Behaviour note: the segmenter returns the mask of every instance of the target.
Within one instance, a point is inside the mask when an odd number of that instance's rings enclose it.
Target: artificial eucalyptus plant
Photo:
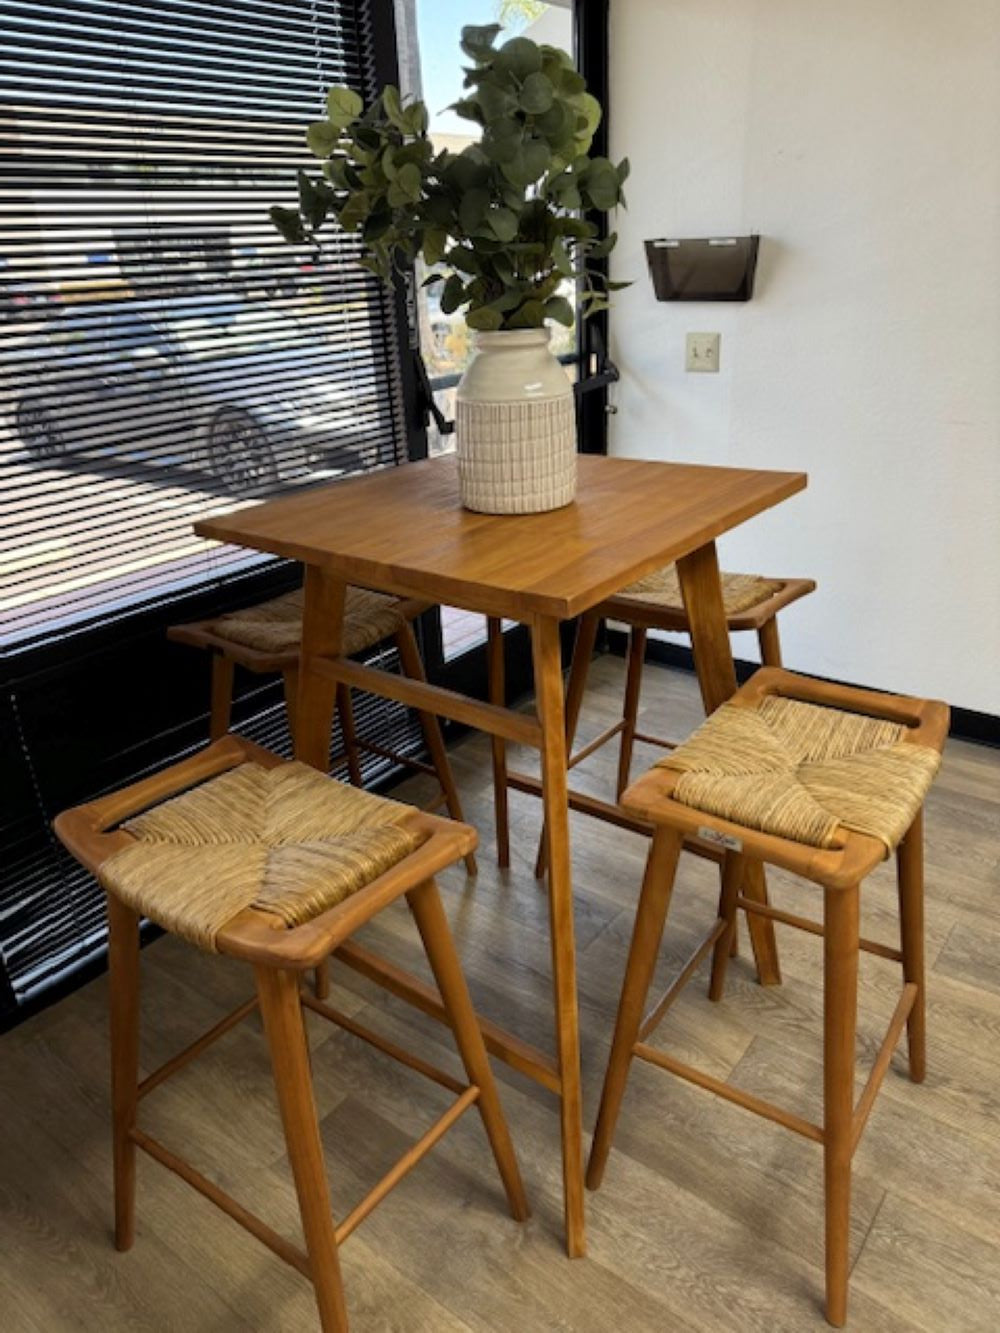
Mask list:
[[[439,304],[446,315],[463,309],[469,327],[484,331],[541,327],[547,319],[572,324],[574,307],[558,290],[567,279],[580,281],[584,315],[606,307],[608,291],[627,284],[611,283],[591,261],[611,252],[617,235],[600,239],[598,225],[581,215],[586,211],[608,212],[624,201],[622,190],[629,164],[589,154],[602,111],[566,52],[517,36],[496,47],[500,25],[464,27],[460,46],[471,63],[465,69],[465,94],[452,109],[481,128],[481,137],[460,152],[436,151],[429,137],[427,109],[419,99],[404,104],[396,87],[387,86],[368,108],[349,87],[333,87],[327,97],[327,118],[309,126],[307,137],[312,154],[323,160],[322,179],[300,171],[298,209],[273,207],[270,216],[287,241],[319,243],[318,234],[331,214],[347,232],[359,232],[365,245],[361,263],[388,283],[395,269],[421,256],[432,271],[424,284],[443,283]]]

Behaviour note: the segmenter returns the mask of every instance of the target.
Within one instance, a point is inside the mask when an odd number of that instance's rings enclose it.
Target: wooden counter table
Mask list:
[[[332,483],[196,523],[198,535],[298,560],[305,566],[305,602],[296,742],[297,758],[325,770],[338,682],[436,713],[541,751],[541,796],[548,835],[550,923],[557,1047],[555,1060],[483,1019],[489,1050],[552,1090],[560,1098],[566,1240],[571,1257],[585,1251],[580,1074],[563,685],[559,627],[640,577],[677,560],[703,699],[709,712],[735,692],[736,680],[723,607],[715,545],[716,537],[805,488],[805,474],[580,456],[578,499],[567,508],[539,515],[497,516],[467,512],[459,504],[457,470],[453,457],[419,462]],[[340,657],[344,587],[350,583],[525,623],[531,631],[537,715],[533,718],[417,680],[402,678]],[[442,1020],[444,1009],[434,988],[400,970],[396,989]],[[348,944],[337,955],[363,973],[367,964],[363,947]],[[761,954],[771,946],[755,942],[760,970],[775,965]]]

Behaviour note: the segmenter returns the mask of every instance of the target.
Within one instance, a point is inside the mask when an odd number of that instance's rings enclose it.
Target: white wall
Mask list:
[[[808,471],[809,490],[723,539],[719,551],[729,569],[817,577],[819,592],[784,614],[782,628],[788,666],[848,681],[947,698],[953,704],[1000,715],[1000,0],[617,0],[612,9],[612,152],[632,158],[628,211],[620,214],[614,277],[637,279],[615,302],[612,351],[623,373],[610,433],[614,454]],[[656,303],[641,245],[646,238],[751,233],[763,234],[755,297],[747,305]],[[716,375],[684,373],[684,335],[687,330],[722,331],[722,370]]]

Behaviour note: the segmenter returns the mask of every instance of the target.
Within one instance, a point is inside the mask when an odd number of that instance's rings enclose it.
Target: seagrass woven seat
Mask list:
[[[727,617],[734,616],[766,603],[783,589],[787,581],[765,578],[760,576],[720,572],[724,611]],[[677,567],[671,564],[638,580],[621,591],[614,600],[636,601],[684,615],[685,611]]]
[[[642,1059],[822,1145],[824,1152],[827,1319],[839,1327],[846,1318],[849,1263],[851,1162],[903,1028],[907,1029],[910,1078],[922,1082],[926,1065],[923,917],[923,803],[937,771],[950,717],[946,704],[829,684],[765,667],[714,712],[693,736],[631,785],[621,798],[623,808],[653,825],[653,837],[639,903],[587,1175],[591,1189],[601,1184],[633,1057]],[[823,941],[823,1117],[819,1124],[682,1061],[648,1040],[702,961],[711,955],[710,1000],[721,1000],[739,909],[818,935]],[[722,892],[716,921],[661,999],[649,1009],[646,1004],[685,838],[723,852]],[[901,964],[904,986],[860,1098],[855,1101],[855,1053],[860,951]],[[860,889],[865,877],[895,851],[901,947],[865,938],[860,933]],[[821,887],[822,918],[798,915],[749,894],[748,887],[761,862],[778,866]]]
[[[323,1333],[347,1333],[348,1321],[339,1263],[339,1246],[471,1106],[478,1108],[513,1217],[529,1216],[523,1186],[480,1027],[469,996],[435,879],[436,874],[471,852],[477,837],[472,828],[356,789],[299,762],[288,762],[240,737],[228,736],[159,774],[58,816],[54,829],[70,853],[101,882],[107,897],[116,1247],[127,1251],[135,1240],[136,1148],[176,1173],[313,1283]],[[306,1248],[276,1231],[138,1123],[141,1100],[258,1008],[261,1012]],[[338,1223],[334,1222],[312,1080],[312,1062],[304,1006],[452,1093],[454,1100],[375,1186]],[[465,1072],[464,1080],[407,1050],[304,988],[303,976],[331,956],[391,991],[400,970],[351,936],[399,898],[405,898],[418,930],[436,986],[424,985],[420,1005],[451,1028]],[[139,925],[144,916],[199,947],[251,965],[255,992],[202,1036],[139,1080]],[[261,1327],[275,1322],[262,1312]]]
[[[214,634],[219,638],[263,653],[299,655],[305,592],[298,589],[260,604],[225,614],[210,622]],[[345,598],[342,653],[353,656],[396,634],[406,622],[400,599],[388,595],[349,586]]]
[[[656,765],[681,773],[671,795],[678,802],[765,833],[822,848],[837,846],[846,829],[876,838],[891,852],[911,825],[940,766],[940,752],[935,746],[906,743],[907,728],[901,723],[775,695],[763,695],[752,706],[730,702],[722,705],[688,740]]]
[[[130,819],[121,826],[133,839],[100,865],[101,885],[137,912],[200,947],[215,952],[217,932],[238,913],[250,907],[273,915],[288,928],[303,924],[363,888],[411,852],[422,841],[419,831],[403,826],[412,808],[330,779],[304,764],[292,763],[270,769],[249,761]]]

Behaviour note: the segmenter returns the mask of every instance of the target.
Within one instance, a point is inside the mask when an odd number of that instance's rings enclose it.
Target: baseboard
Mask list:
[[[952,705],[950,735],[954,738],[994,747],[1000,748],[1000,717]],[[646,661],[690,672],[694,671],[693,655],[689,647],[658,639],[647,639]],[[606,632],[607,649],[617,656],[625,656],[629,636],[625,631],[609,628]],[[737,677],[741,683],[749,678],[759,667],[759,663],[736,658],[735,664]],[[831,683],[844,684],[849,683],[837,681]]]

